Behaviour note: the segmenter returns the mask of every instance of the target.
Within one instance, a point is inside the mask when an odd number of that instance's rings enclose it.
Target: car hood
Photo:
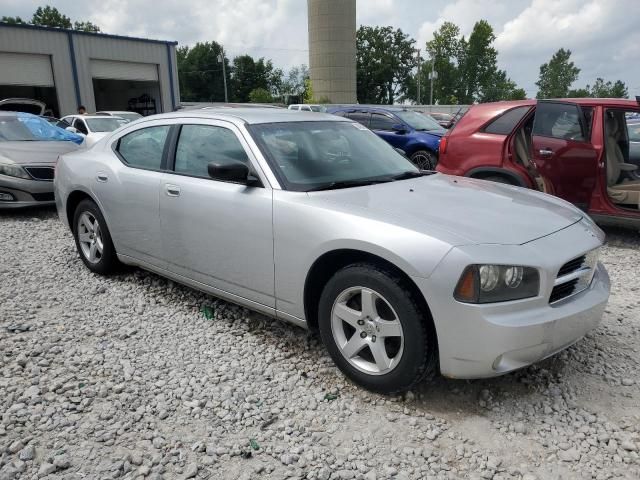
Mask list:
[[[309,199],[335,209],[357,214],[437,237],[454,245],[477,244],[523,244],[565,228],[579,221],[583,216],[579,210],[562,200],[538,192],[491,182],[438,174],[413,179],[361,187],[309,193]]]
[[[48,163],[55,164],[58,156],[78,149],[78,145],[70,141],[14,141],[10,142],[0,142],[0,161],[10,161],[19,164],[37,164]]]

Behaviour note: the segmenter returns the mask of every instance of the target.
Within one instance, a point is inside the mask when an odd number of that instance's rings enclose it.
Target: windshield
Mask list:
[[[79,144],[82,142],[82,137],[55,126],[51,124],[43,118],[26,113],[19,113],[9,116],[0,116],[0,142],[5,141],[72,141]]]
[[[310,107],[313,112],[326,112],[326,107],[319,105],[311,105]]]
[[[122,119],[114,118],[91,118],[83,117],[88,125],[89,129],[93,132],[110,132],[115,130],[120,127],[124,123]]]
[[[262,124],[250,126],[250,131],[268,160],[277,176],[287,190],[306,191],[314,189],[335,188],[336,184],[345,182],[351,184],[381,181],[391,181],[391,178],[408,172],[418,174],[419,170],[406,158],[398,153],[387,143],[365,127],[355,122],[320,121],[316,122],[293,122]]]
[[[415,130],[434,131],[438,131],[445,132],[444,128],[432,118],[414,111],[408,110],[394,112],[397,116]]]

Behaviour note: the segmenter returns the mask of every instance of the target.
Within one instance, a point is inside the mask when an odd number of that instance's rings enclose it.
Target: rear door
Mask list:
[[[375,133],[396,148],[404,149],[409,137],[407,132],[398,132],[392,127],[403,124],[400,120],[388,114],[380,112],[372,112],[371,114],[370,127]]]
[[[539,101],[536,109],[532,137],[532,158],[540,175],[552,184],[555,195],[587,210],[597,179],[597,152],[591,143],[591,115],[585,116],[585,112],[576,104],[568,102],[550,101]]]

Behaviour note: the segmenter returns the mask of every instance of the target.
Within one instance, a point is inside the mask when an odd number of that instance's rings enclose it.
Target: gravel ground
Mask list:
[[[640,320],[639,233],[612,229],[603,256],[612,278],[613,289],[602,327],[572,348],[536,366],[497,379],[464,382],[439,378],[402,397],[385,397],[368,393],[346,381],[332,363],[315,335],[204,295],[135,268],[108,279],[93,275],[80,262],[71,237],[51,210],[0,214],[0,480],[19,478],[159,478],[373,479],[456,478],[518,480],[640,478]]]

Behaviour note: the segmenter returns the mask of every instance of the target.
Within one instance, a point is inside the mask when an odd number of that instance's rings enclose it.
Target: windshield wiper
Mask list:
[[[306,190],[306,192],[310,192],[317,191],[338,189],[356,187],[361,186],[365,186],[374,184],[390,182],[393,179],[385,178],[386,179],[366,180],[354,180],[338,181],[332,182],[322,185]]]
[[[406,171],[391,177],[394,181],[407,179],[419,177],[434,174],[432,173],[436,173],[432,171],[421,170],[419,171]]]

